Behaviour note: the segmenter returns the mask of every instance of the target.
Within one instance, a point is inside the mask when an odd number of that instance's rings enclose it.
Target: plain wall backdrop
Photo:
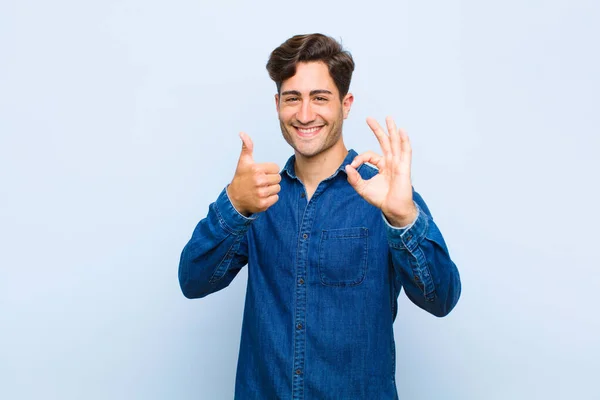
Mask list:
[[[295,33],[323,32],[341,40],[357,62],[351,86],[356,101],[344,126],[345,143],[360,152],[380,149],[364,118],[391,115],[407,130],[413,145],[413,184],[429,205],[462,275],[463,293],[457,308],[443,320],[419,310],[401,293],[395,331],[397,350],[397,382],[401,400],[600,399],[597,379],[600,370],[598,156],[600,125],[600,3],[594,0],[529,1],[329,2],[142,0],[66,1],[2,0],[0,10],[0,399],[232,399],[247,274],[245,269],[227,289],[200,300],[185,300],[176,281],[179,255],[198,221],[233,175],[241,146],[238,131],[245,131],[254,139],[256,160],[283,163],[292,153],[280,134],[273,96],[276,90],[264,67],[270,51]]]

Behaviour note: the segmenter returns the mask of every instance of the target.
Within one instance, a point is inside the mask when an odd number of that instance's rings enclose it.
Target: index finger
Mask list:
[[[258,164],[258,167],[264,172],[268,174],[278,174],[280,170],[278,165],[274,163],[266,162],[268,163],[262,163]]]
[[[380,170],[384,168],[385,162],[382,156],[372,151],[368,151],[363,153],[356,156],[353,160],[350,165],[355,169],[364,163],[369,163],[373,165]]]

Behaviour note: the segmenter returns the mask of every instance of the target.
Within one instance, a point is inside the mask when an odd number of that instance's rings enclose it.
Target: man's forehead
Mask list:
[[[328,69],[327,65],[322,62],[302,62],[297,64],[295,75],[282,82],[281,92],[292,91],[299,92],[306,95],[312,91],[327,91],[331,93],[336,93],[337,89]]]

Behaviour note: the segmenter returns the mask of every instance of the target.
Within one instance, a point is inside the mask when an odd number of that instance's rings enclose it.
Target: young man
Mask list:
[[[341,127],[353,104],[353,95],[348,91],[354,66],[353,58],[334,39],[318,34],[294,36],[272,52],[266,68],[278,87],[275,101],[283,135],[295,152],[281,172],[275,163],[257,164],[252,157],[253,144],[249,136],[241,133],[242,150],[233,180],[210,207],[207,217],[198,224],[181,255],[179,278],[183,294],[189,298],[203,297],[228,286],[243,266],[248,265],[248,280],[235,391],[236,399],[396,399],[393,323],[397,312],[397,298],[403,286],[412,303],[437,316],[446,316],[458,301],[461,287],[457,269],[423,199],[412,188],[410,177],[411,151],[408,136],[388,117],[386,133],[374,119],[366,119],[381,145],[382,155],[369,152],[359,155],[344,146]]]

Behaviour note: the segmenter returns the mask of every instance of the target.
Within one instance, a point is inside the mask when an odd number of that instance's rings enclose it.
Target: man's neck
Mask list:
[[[340,142],[329,149],[313,157],[305,157],[296,153],[295,164],[295,171],[297,176],[303,183],[307,191],[308,198],[310,198],[316,189],[320,182],[334,174],[348,154],[348,152],[344,144],[340,139]]]

